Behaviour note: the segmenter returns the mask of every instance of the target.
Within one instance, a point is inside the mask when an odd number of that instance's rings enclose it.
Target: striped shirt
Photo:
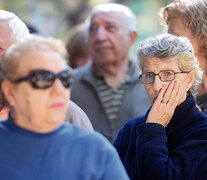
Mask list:
[[[118,114],[120,110],[125,93],[128,87],[127,85],[129,81],[129,76],[127,75],[125,79],[126,80],[123,80],[117,88],[117,89],[112,88],[106,81],[104,77],[98,75],[96,81],[98,93],[99,95],[107,116],[112,130],[114,129],[114,124],[118,119]]]

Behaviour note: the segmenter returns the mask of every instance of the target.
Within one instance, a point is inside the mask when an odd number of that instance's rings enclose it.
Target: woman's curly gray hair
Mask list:
[[[161,8],[158,14],[160,19],[160,22],[165,32],[166,30],[167,32],[167,26],[170,20],[174,18],[181,18],[182,22],[186,28],[190,31],[192,36],[194,37],[198,37],[199,38],[200,46],[200,52],[207,60],[207,0],[175,0],[175,1],[171,3],[166,6]]]
[[[143,65],[144,61],[148,58],[152,58],[153,57],[161,59],[164,61],[170,61],[177,60],[178,64],[178,68],[179,67],[181,71],[194,71],[195,73],[195,80],[193,85],[190,89],[189,91],[191,92],[193,96],[196,96],[197,88],[200,84],[202,80],[202,77],[203,73],[199,67],[199,64],[196,57],[195,57],[193,48],[188,38],[184,37],[179,37],[166,33],[155,36],[156,37],[150,38],[149,38],[142,42],[140,44],[137,49],[136,53],[140,70],[143,71]]]

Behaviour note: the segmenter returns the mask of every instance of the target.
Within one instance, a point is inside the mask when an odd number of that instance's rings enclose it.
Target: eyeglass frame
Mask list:
[[[156,74],[157,75],[158,75],[160,80],[163,82],[169,82],[174,80],[175,78],[175,74],[188,73],[191,71],[185,71],[175,72],[172,70],[163,70],[158,73],[149,72],[140,74],[138,77],[138,79],[139,79],[141,83],[146,84],[150,84],[154,82]],[[164,72],[168,72],[167,71],[173,72],[174,76],[174,78],[170,80],[163,80],[161,76],[160,77],[160,73]],[[143,82],[141,79],[142,75],[145,74],[149,74],[149,73],[153,74],[153,80],[150,82]]]

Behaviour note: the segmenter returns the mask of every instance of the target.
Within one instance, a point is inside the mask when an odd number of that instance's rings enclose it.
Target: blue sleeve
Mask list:
[[[118,155],[118,154],[114,148],[113,148],[114,150],[109,152],[107,158],[108,158],[105,171],[104,176],[102,179],[105,180],[113,180],[111,179],[118,180],[129,180],[129,178],[123,165]]]

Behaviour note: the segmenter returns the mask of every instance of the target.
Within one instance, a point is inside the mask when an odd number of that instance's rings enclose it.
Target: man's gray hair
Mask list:
[[[142,42],[140,44],[138,47],[136,52],[138,60],[139,67],[142,72],[144,67],[143,68],[144,61],[148,58],[153,58],[153,57],[161,59],[164,61],[170,61],[177,60],[178,66],[179,67],[181,71],[194,71],[195,73],[195,80],[193,85],[190,90],[191,94],[195,96],[196,96],[197,88],[200,84],[202,80],[202,77],[203,73],[199,67],[199,64],[196,57],[195,58],[193,47],[188,38],[180,36],[180,37],[176,36],[166,33],[155,36],[156,37],[150,38],[149,38]]]
[[[91,19],[94,14],[101,12],[109,13],[113,12],[115,13],[119,13],[123,20],[125,24],[125,25],[129,32],[134,31],[136,31],[136,17],[134,13],[133,13],[131,9],[124,5],[113,3],[104,3],[106,4],[101,4],[96,6],[93,8],[85,22],[85,26],[86,32],[88,35],[91,22]]]
[[[8,25],[11,31],[10,38],[10,39],[12,42],[16,42],[26,38],[29,37],[30,34],[28,29],[26,25],[13,13],[8,11],[2,10],[0,10],[0,21],[7,21],[8,23]]]

